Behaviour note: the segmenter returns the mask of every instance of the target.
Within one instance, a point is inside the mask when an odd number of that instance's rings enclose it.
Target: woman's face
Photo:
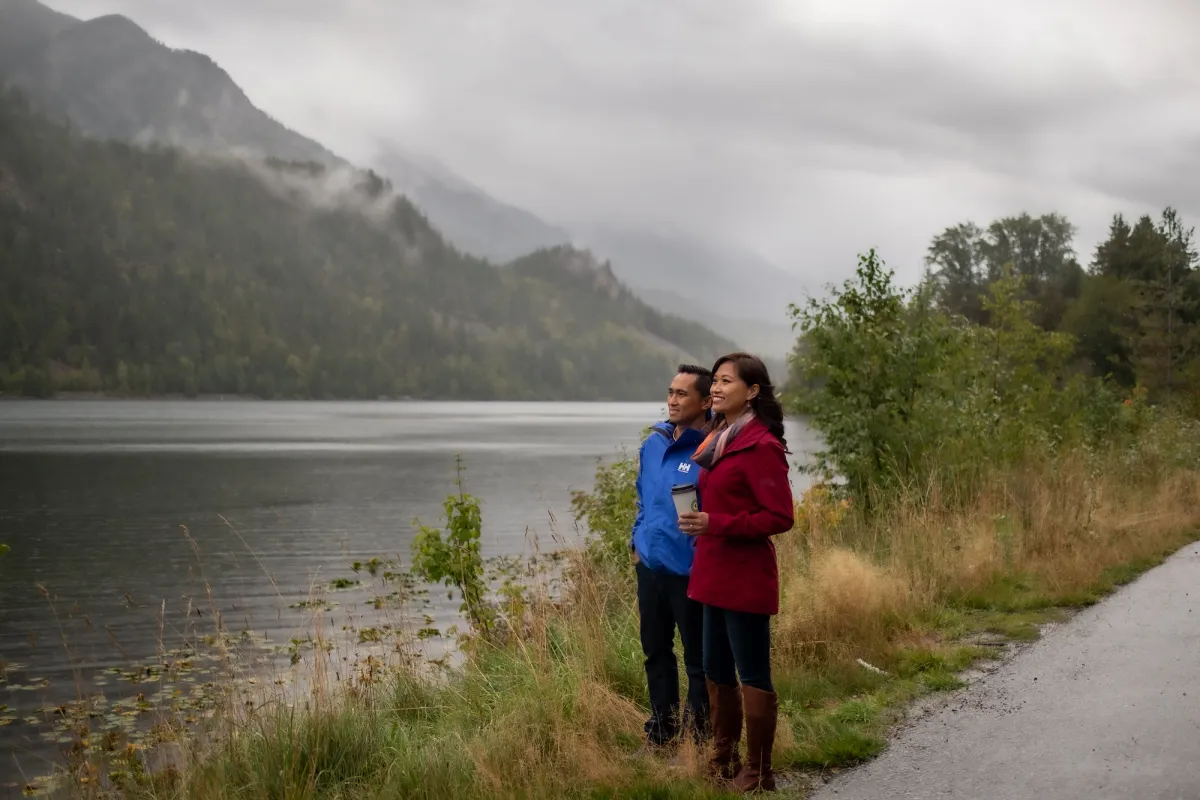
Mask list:
[[[714,374],[711,396],[713,413],[725,414],[729,419],[739,416],[748,404],[758,393],[758,386],[748,386],[739,376],[734,362],[726,362],[721,365]]]

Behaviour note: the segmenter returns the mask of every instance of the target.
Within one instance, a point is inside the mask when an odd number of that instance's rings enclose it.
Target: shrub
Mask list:
[[[411,545],[413,557],[412,573],[432,583],[442,582],[457,587],[462,597],[461,609],[474,628],[486,637],[492,632],[496,618],[495,611],[487,599],[488,591],[485,567],[480,548],[482,521],[479,500],[465,492],[462,476],[462,462],[458,459],[456,483],[459,492],[447,497],[443,504],[446,520],[446,539],[438,529],[421,525],[419,521],[414,521],[419,530]]]
[[[637,515],[636,481],[638,469],[637,459],[623,452],[621,458],[612,464],[599,466],[596,471],[593,492],[579,490],[572,493],[572,510],[576,522],[585,525],[588,532],[587,552],[590,557],[600,562],[619,567],[627,567],[631,563],[630,546],[633,526]]]
[[[791,312],[804,344],[792,355],[800,378],[792,388],[792,410],[804,415],[825,442],[810,468],[825,482],[837,481],[869,511],[884,497],[919,486],[947,497],[970,498],[990,471],[1021,462],[1030,452],[1052,454],[1065,443],[1097,443],[1136,421],[1123,415],[1118,395],[1105,382],[1070,373],[1068,363],[1075,346],[1070,335],[1042,330],[1033,321],[1036,304],[1024,299],[1024,279],[1008,270],[992,284],[984,301],[990,323],[984,328],[936,309],[925,291],[900,289],[873,250],[861,257],[855,276],[825,299],[810,299],[803,308],[792,305]]]

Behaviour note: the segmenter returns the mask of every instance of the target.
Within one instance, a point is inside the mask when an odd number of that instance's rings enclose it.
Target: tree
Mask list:
[[[1085,279],[1080,297],[1066,312],[1062,328],[1077,341],[1076,355],[1084,369],[1097,377],[1109,376],[1121,386],[1133,387],[1137,379],[1133,358],[1133,349],[1138,339],[1138,327],[1135,313],[1136,299],[1127,282],[1108,274],[1092,274]]]
[[[1026,297],[1036,302],[1035,320],[1045,331],[1058,329],[1069,305],[1081,292],[1084,272],[1075,259],[1072,244],[1075,228],[1064,216],[1054,213],[1033,217],[1027,213],[992,221],[985,231],[969,221],[947,229],[933,239],[926,257],[927,281],[935,287],[934,297],[938,307],[979,324],[987,323],[987,313],[982,301],[991,283],[1002,278],[1008,265],[1023,278]]]
[[[985,354],[985,380],[989,381],[997,412],[993,417],[1000,425],[1035,418],[1038,411],[1049,407],[1075,345],[1073,338],[1068,334],[1044,330],[1034,322],[1038,309],[1037,302],[1025,298],[1024,284],[1029,280],[1009,266],[991,286],[984,305],[990,317],[988,326],[980,332]]]
[[[811,470],[826,480],[845,479],[848,491],[869,505],[872,488],[896,478],[905,479],[922,468],[937,414],[926,414],[934,398],[942,398],[957,367],[953,356],[966,342],[961,329],[934,308],[928,291],[903,290],[894,285],[894,275],[872,250],[860,257],[855,276],[825,299],[810,298],[804,307],[791,306],[791,313],[806,345],[795,354],[791,410],[808,417],[808,422],[821,433],[825,446],[816,456]]]
[[[1114,377],[1127,385],[1142,383],[1153,401],[1170,402],[1181,380],[1191,381],[1197,354],[1197,326],[1200,322],[1200,286],[1196,271],[1197,257],[1193,229],[1186,226],[1175,209],[1167,207],[1157,222],[1145,214],[1131,227],[1120,214],[1113,217],[1107,239],[1097,246],[1082,298],[1070,312],[1066,324],[1080,341],[1080,355],[1091,362],[1094,372],[1112,369]]]
[[[1031,285],[1050,283],[1074,262],[1073,239],[1076,228],[1063,216],[1053,212],[1034,218],[1026,212],[1018,216],[1002,218],[991,223],[982,242],[982,254],[986,263],[989,282],[1000,279],[1003,275],[1006,265],[1012,265],[1016,274],[1025,277]]]
[[[1129,262],[1130,256],[1132,229],[1121,214],[1115,214],[1111,220],[1108,238],[1097,246],[1089,272],[1093,275],[1123,280],[1131,277],[1132,268]]]
[[[1170,403],[1176,386],[1177,372],[1195,356],[1197,338],[1195,324],[1200,305],[1197,294],[1195,270],[1197,255],[1194,244],[1194,228],[1185,228],[1176,211],[1168,206],[1156,228],[1158,248],[1149,252],[1147,260],[1139,264],[1132,282],[1137,291],[1136,309],[1139,317],[1140,333],[1134,351],[1134,358],[1141,383],[1150,389],[1151,397]]]
[[[972,222],[966,222],[946,229],[934,238],[925,258],[928,279],[935,287],[936,302],[942,308],[962,315],[973,322],[983,323],[984,315],[981,300],[986,288],[986,269],[984,255],[984,232]]]

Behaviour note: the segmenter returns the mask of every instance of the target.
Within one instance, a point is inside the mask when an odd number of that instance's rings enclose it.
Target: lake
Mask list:
[[[415,516],[427,524],[441,524],[442,500],[454,490],[456,455],[463,458],[466,489],[482,501],[484,556],[527,554],[580,540],[570,514],[570,490],[590,489],[598,460],[616,459],[622,446],[635,453],[642,428],[664,415],[663,404],[354,403],[218,401],[0,401],[0,541],[13,547],[0,561],[0,661],[7,665],[0,691],[0,768],[0,784],[20,783],[48,771],[57,749],[44,727],[32,724],[41,709],[100,691],[115,699],[130,667],[158,657],[210,625],[216,609],[228,628],[284,645],[312,622],[306,601],[340,578],[358,579],[350,564],[377,556],[408,556]],[[456,622],[458,601],[432,590],[420,624],[443,628]],[[814,442],[801,424],[789,422],[789,441],[799,460]],[[372,599],[366,590],[347,593],[338,607],[347,617]],[[805,476],[792,472],[797,493],[807,483]],[[331,613],[327,625],[345,627],[345,621]]]

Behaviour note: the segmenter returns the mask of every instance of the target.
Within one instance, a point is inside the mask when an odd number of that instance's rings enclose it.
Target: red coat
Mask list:
[[[699,480],[701,510],[709,515],[707,532],[697,537],[688,593],[691,599],[723,609],[773,615],[779,611],[779,580],[775,548],[771,536],[789,531],[794,525],[794,507],[788,476],[789,467],[783,446],[761,421],[755,419],[742,430],[710,472],[705,469]]]

